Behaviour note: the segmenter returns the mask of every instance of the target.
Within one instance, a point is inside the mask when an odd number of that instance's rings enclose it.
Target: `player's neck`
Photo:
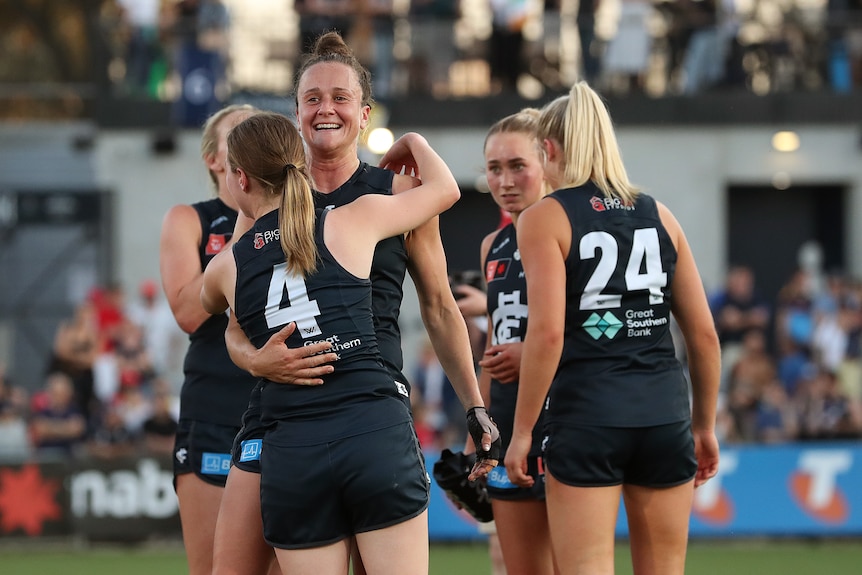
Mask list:
[[[354,173],[360,165],[360,161],[356,155],[337,158],[329,158],[313,159],[311,162],[311,174],[313,181],[315,190],[322,193],[330,193],[344,184]]]

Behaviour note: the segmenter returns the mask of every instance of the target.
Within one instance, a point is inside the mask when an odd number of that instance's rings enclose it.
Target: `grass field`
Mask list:
[[[693,542],[689,549],[687,575],[857,575],[862,572],[862,541],[823,542],[819,541]],[[186,571],[182,549],[177,546],[150,548],[86,547],[71,549],[68,545],[39,547],[29,543],[18,549],[12,544],[0,545],[0,572],[4,575],[183,575]],[[486,547],[481,544],[458,545],[436,544],[431,547],[430,575],[483,575],[491,573]],[[617,575],[631,575],[627,546],[619,544],[617,554]]]

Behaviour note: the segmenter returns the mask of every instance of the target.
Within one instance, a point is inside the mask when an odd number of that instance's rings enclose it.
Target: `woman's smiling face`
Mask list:
[[[307,69],[300,79],[297,94],[297,116],[301,133],[310,150],[330,151],[343,147],[349,147],[351,151],[356,149],[360,132],[367,126],[371,106],[362,104],[362,90],[355,72],[352,68],[344,64],[333,62],[322,62],[314,65]]]

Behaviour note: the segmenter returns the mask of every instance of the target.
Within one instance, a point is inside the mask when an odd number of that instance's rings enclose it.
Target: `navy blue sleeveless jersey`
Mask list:
[[[305,278],[287,273],[285,259],[279,240],[278,209],[260,218],[251,230],[239,239],[233,249],[237,270],[235,309],[238,322],[253,344],[260,347],[276,332],[289,322],[296,322],[297,329],[286,341],[291,348],[327,341],[332,343],[331,351],[338,354],[334,372],[323,377],[324,383],[318,386],[286,385],[265,381],[261,391],[261,422],[268,427],[277,423],[276,434],[268,437],[282,445],[313,445],[379,429],[411,420],[410,414],[401,397],[406,390],[396,382],[380,358],[371,308],[371,281],[354,276],[342,268],[329,252],[323,241],[323,229],[328,210],[318,210],[315,238],[319,253],[317,271]]]
[[[659,425],[690,419],[688,384],[675,354],[670,329],[671,288],[678,253],[660,219],[655,199],[641,193],[633,204],[607,198],[592,182],[577,188],[559,190],[548,196],[563,206],[572,225],[572,245],[566,260],[567,283],[564,344],[560,363],[549,393],[546,417],[549,424],[581,424],[627,427]]]
[[[527,305],[526,282],[518,248],[515,228],[511,223],[499,231],[490,246],[485,262],[485,273],[487,288],[487,311],[491,320],[491,341],[493,345],[519,342],[523,342],[527,327]],[[501,435],[503,451],[500,459],[502,459],[511,440],[514,423],[514,416],[518,387],[518,381],[504,384],[492,378],[490,390],[491,394],[490,413],[497,425]],[[540,416],[534,428],[531,456],[540,455],[544,416]]]
[[[218,424],[239,426],[251,391],[257,380],[249,374],[236,366],[230,358],[226,346],[224,336],[228,321],[227,314],[219,314],[210,317],[189,336],[190,342],[184,361],[184,382],[180,394],[181,418]],[[238,213],[216,198],[191,205],[199,215],[202,232],[202,239],[199,252],[202,270],[216,256],[231,238]]]
[[[403,295],[403,286],[407,265],[408,256],[403,235],[400,235],[380,241],[375,251],[370,277],[372,288],[372,307],[377,334],[378,345],[383,362],[397,380],[407,385],[407,380],[403,374],[403,359],[400,328],[398,323]],[[364,194],[392,194],[393,172],[368,165],[363,162],[349,180],[335,190],[327,194],[315,194],[315,203],[318,208],[330,206],[338,207],[351,202]]]

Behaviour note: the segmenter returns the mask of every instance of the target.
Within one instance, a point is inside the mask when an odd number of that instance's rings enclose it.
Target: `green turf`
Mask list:
[[[687,575],[856,575],[862,572],[862,541],[821,542],[789,541],[775,542],[693,542],[689,548]],[[39,547],[31,542],[21,548],[7,541],[0,549],[0,573],[7,575],[181,575],[187,573],[182,549],[176,546],[154,548],[86,547],[71,549],[68,545]],[[485,575],[490,573],[490,563],[485,545],[437,544],[431,546],[430,575]],[[617,551],[617,575],[631,575],[627,546],[620,544]]]

